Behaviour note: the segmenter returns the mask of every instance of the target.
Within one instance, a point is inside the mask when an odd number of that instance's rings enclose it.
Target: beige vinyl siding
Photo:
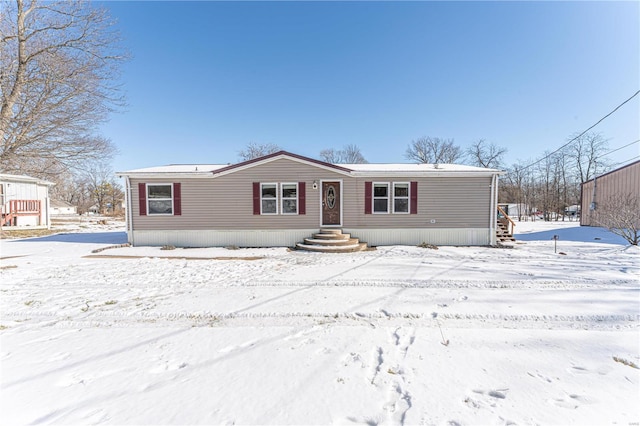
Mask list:
[[[439,177],[409,178],[369,177],[356,179],[356,197],[345,196],[345,215],[344,226],[358,228],[465,228],[489,228],[490,224],[491,204],[491,177]],[[364,187],[366,181],[377,182],[397,182],[418,181],[418,214],[364,214]]]
[[[640,161],[628,165],[586,182],[582,183],[581,214],[581,225],[592,226],[598,226],[593,220],[593,211],[590,209],[591,203],[595,201],[596,207],[600,206],[610,197],[618,194],[623,195],[635,195],[640,194]],[[596,190],[594,195],[594,186],[595,184]]]
[[[312,187],[314,181],[329,180],[345,180],[350,178],[341,174],[286,159],[281,159],[269,163],[234,172],[223,176],[183,179],[132,179],[132,196],[133,230],[173,230],[224,229],[230,230],[277,229],[316,229],[320,227],[320,185],[315,191]],[[253,215],[253,182],[285,183],[306,182],[306,215]],[[138,187],[139,182],[150,183],[181,183],[182,216],[139,216]]]
[[[320,197],[322,181],[340,181],[343,211],[341,227],[348,228],[405,229],[409,228],[490,229],[491,205],[491,177],[367,177],[356,177],[287,159],[280,159],[241,170],[218,177],[209,176],[182,178],[143,179],[131,178],[133,230],[234,230],[317,229],[321,227],[321,202]],[[378,182],[418,182],[418,214],[364,214],[365,181]],[[253,215],[253,182],[272,183],[285,183],[306,182],[306,215]],[[181,183],[182,216],[139,216],[138,183],[147,183]],[[312,187],[314,181],[318,181],[318,190]]]

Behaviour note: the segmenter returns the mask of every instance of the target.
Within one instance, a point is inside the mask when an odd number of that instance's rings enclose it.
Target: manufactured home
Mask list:
[[[228,246],[249,247],[294,246],[301,241],[321,239],[312,237],[322,230],[324,234],[346,234],[372,245],[416,245],[422,243],[438,245],[496,245],[498,178],[502,171],[468,166],[444,164],[331,164],[283,151],[262,157],[232,165],[174,165],[147,168],[118,173],[126,181],[128,240],[133,245],[170,245],[184,247]]]
[[[49,189],[54,183],[28,176],[20,175],[0,174],[0,190],[1,220],[0,225],[4,228],[11,227],[12,229],[27,228],[50,228],[50,206]]]

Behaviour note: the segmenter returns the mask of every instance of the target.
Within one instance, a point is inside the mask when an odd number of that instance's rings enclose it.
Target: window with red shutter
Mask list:
[[[418,212],[418,182],[416,181],[412,181],[411,183],[410,196],[411,197],[410,204],[410,214],[417,214]]]
[[[147,195],[146,184],[144,183],[140,183],[138,184],[139,208],[139,215],[142,216],[146,216],[147,212]]]
[[[260,215],[261,210],[260,205],[260,183],[258,182],[253,182],[253,214],[256,215]]]
[[[173,214],[176,215],[181,215],[181,184],[179,183],[173,183],[173,204],[174,210]]]
[[[299,205],[298,208],[298,214],[303,215],[307,214],[306,213],[306,183],[304,182],[299,182],[298,185],[298,193],[299,191],[298,198]]]
[[[368,181],[366,182],[365,183],[365,197],[364,202],[365,204],[364,209],[364,213],[367,214],[372,214],[372,182]]]

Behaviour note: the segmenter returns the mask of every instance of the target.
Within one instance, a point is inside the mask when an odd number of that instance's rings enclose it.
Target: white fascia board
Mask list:
[[[24,175],[0,174],[0,181],[5,182],[28,183],[36,184],[41,185],[52,186],[56,185],[54,182],[48,181],[33,177]]]
[[[403,178],[420,177],[490,177],[496,175],[503,175],[507,172],[501,171],[425,171],[421,172],[409,171],[380,171],[376,172],[370,171],[354,171],[351,175],[355,177],[375,178],[380,177],[399,177]]]
[[[128,177],[131,179],[197,179],[208,178],[212,177],[211,171],[207,172],[155,172],[151,173],[139,172],[120,172],[114,173],[119,177]]]

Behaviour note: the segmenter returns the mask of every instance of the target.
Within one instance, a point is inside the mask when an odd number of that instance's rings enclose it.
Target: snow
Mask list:
[[[3,424],[505,424],[637,424],[640,420],[640,371],[629,364],[640,365],[640,251],[602,228],[579,227],[575,222],[516,222],[516,241],[511,248],[390,246],[371,251],[343,254],[309,253],[280,248],[231,250],[223,248],[161,250],[157,247],[111,247],[127,242],[122,224],[79,226],[70,232],[39,238],[0,241],[0,405]],[[555,253],[553,235],[559,236]]]
[[[396,163],[368,163],[366,164],[337,164],[337,166],[347,168],[357,173],[381,173],[396,172],[437,174],[443,172],[477,172],[490,175],[490,174],[500,172],[499,170],[456,164],[418,164]],[[176,164],[172,165],[157,166],[120,172],[116,173],[122,175],[132,175],[165,174],[177,173],[199,175],[197,174],[205,175],[230,166],[229,164],[205,164],[201,165],[181,164]]]
[[[144,174],[167,173],[175,173],[208,174],[219,169],[230,166],[227,164],[172,164],[174,165],[156,166],[132,170],[123,172],[118,172],[117,174],[127,175]]]
[[[364,163],[362,164],[339,164],[339,166],[347,168],[357,172],[409,172],[413,173],[418,172],[434,173],[441,172],[480,172],[489,174],[499,172],[499,170],[458,164],[428,164],[422,163],[418,164],[402,163]]]

